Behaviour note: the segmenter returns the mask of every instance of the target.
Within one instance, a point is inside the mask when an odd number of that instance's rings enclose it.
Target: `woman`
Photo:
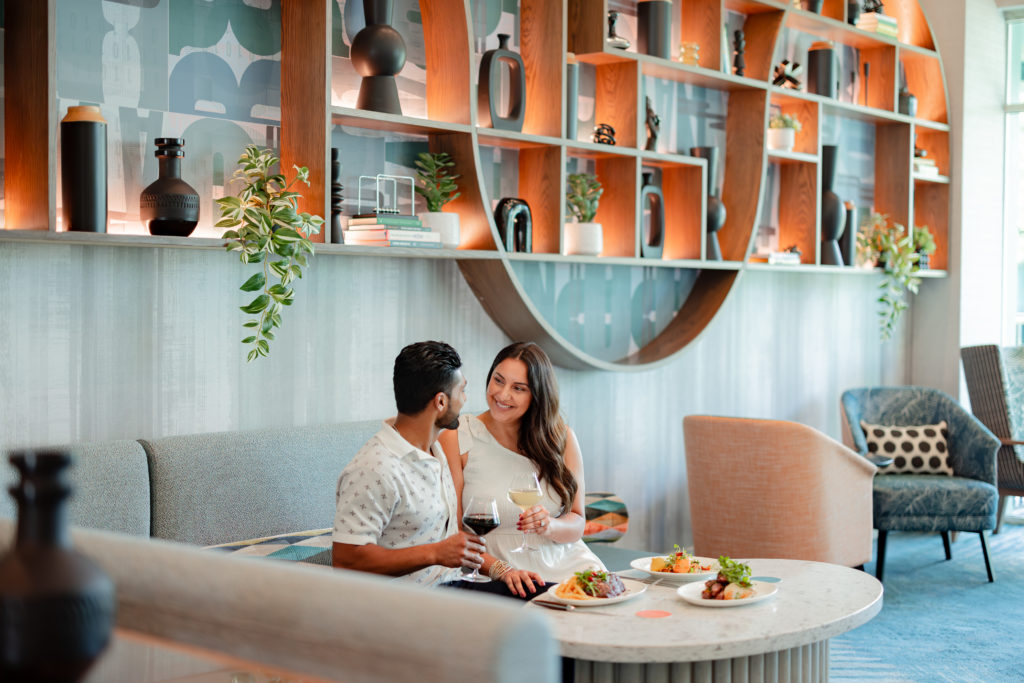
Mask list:
[[[537,591],[535,583],[557,583],[586,568],[605,569],[600,561],[581,540],[585,526],[583,465],[577,437],[560,416],[557,385],[552,364],[542,349],[532,342],[517,342],[500,351],[489,370],[486,386],[487,411],[478,416],[462,415],[457,434],[446,430],[441,438],[459,497],[460,515],[464,502],[475,496],[493,496],[499,503],[501,526],[486,536],[487,550],[481,572],[504,582],[514,596],[524,597]],[[537,476],[544,494],[540,502],[523,512],[506,498],[514,474],[533,471]],[[522,532],[529,533],[535,550],[514,553],[510,552],[523,540]]]

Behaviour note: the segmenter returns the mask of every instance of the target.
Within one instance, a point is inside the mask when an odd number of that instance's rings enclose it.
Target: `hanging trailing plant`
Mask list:
[[[858,261],[861,265],[880,266],[884,274],[877,301],[880,305],[879,313],[880,335],[883,342],[891,338],[900,315],[908,306],[906,292],[917,295],[920,284],[918,261],[920,256],[916,249],[914,238],[902,224],[891,221],[887,215],[873,212],[866,224],[857,235],[857,249]]]
[[[242,323],[253,333],[242,339],[242,343],[251,346],[247,356],[249,362],[269,354],[269,342],[274,339],[273,329],[281,327],[281,307],[293,304],[295,293],[289,285],[308,267],[307,255],[315,253],[309,235],[319,233],[323,220],[320,216],[297,212],[297,202],[301,194],[288,189],[298,181],[309,185],[308,168],[295,166],[296,174],[290,181],[276,170],[280,162],[271,150],[248,145],[240,157],[232,181],[242,183],[237,196],[227,196],[216,201],[220,208],[221,218],[215,226],[228,229],[223,235],[226,251],[238,252],[241,262],[262,264],[261,270],[250,277],[239,287],[244,292],[260,292],[249,304],[239,307],[243,312],[257,316]]]

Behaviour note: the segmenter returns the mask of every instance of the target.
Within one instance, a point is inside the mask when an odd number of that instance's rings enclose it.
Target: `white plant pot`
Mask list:
[[[567,255],[583,255],[596,256],[600,254],[603,249],[603,236],[601,223],[583,222],[577,223],[568,223],[564,225],[564,244],[563,253]]]
[[[791,128],[769,128],[767,142],[769,150],[791,152],[795,144],[795,129]]]
[[[432,231],[440,234],[442,247],[451,249],[458,248],[460,242],[459,215],[455,213],[441,212],[425,212],[418,215],[424,227],[429,227]]]

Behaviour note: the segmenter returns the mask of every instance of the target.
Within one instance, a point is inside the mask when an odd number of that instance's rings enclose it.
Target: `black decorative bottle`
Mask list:
[[[81,679],[109,642],[115,615],[115,591],[112,581],[94,562],[71,547],[66,512],[66,501],[71,489],[64,478],[71,456],[61,451],[24,451],[11,454],[10,461],[20,473],[20,483],[10,489],[18,507],[17,535],[14,547],[0,562],[0,681],[76,681]]]
[[[362,78],[356,106],[361,109],[401,115],[402,112],[395,77],[404,67],[406,60],[406,45],[400,33],[391,26],[394,4],[393,0],[363,0],[364,16],[366,25],[353,39],[350,55],[353,66]]]
[[[821,264],[826,265],[845,265],[838,241],[844,230],[846,218],[846,209],[843,203],[833,190],[837,167],[837,145],[822,145],[822,162],[821,225]]]
[[[481,56],[478,87],[478,121],[480,126],[506,130],[521,131],[524,123],[526,90],[524,64],[521,56],[509,49],[510,34],[498,34],[499,44],[498,48],[487,51]],[[503,62],[507,65],[509,78],[508,112],[505,116],[499,111],[501,66]]]
[[[107,213],[107,160],[106,153],[107,125],[98,106],[70,106],[60,125],[61,140],[60,149],[61,159],[62,213],[64,228],[71,231],[106,233]]]
[[[717,232],[723,227],[727,214],[725,206],[719,196],[719,190],[717,184],[717,173],[719,158],[719,149],[712,146],[697,146],[690,149],[691,156],[707,159],[707,188],[705,228],[707,234],[706,245],[706,259],[711,260],[722,260],[722,254],[717,236]]]
[[[199,197],[193,187],[180,178],[180,167],[184,152],[185,140],[180,138],[157,138],[155,155],[159,161],[159,178],[143,190],[140,196],[140,217],[151,235],[170,236],[189,236],[198,224],[200,209]]]

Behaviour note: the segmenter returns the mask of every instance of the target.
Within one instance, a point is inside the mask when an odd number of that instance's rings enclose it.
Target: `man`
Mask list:
[[[459,530],[456,493],[445,455],[437,440],[443,429],[457,429],[460,411],[466,399],[466,381],[461,372],[461,360],[452,346],[429,340],[404,347],[394,362],[393,382],[398,415],[384,423],[381,430],[365,444],[344,469],[338,479],[332,551],[333,566],[399,577],[427,586],[459,579],[460,567],[478,567],[482,562],[483,538]]]

